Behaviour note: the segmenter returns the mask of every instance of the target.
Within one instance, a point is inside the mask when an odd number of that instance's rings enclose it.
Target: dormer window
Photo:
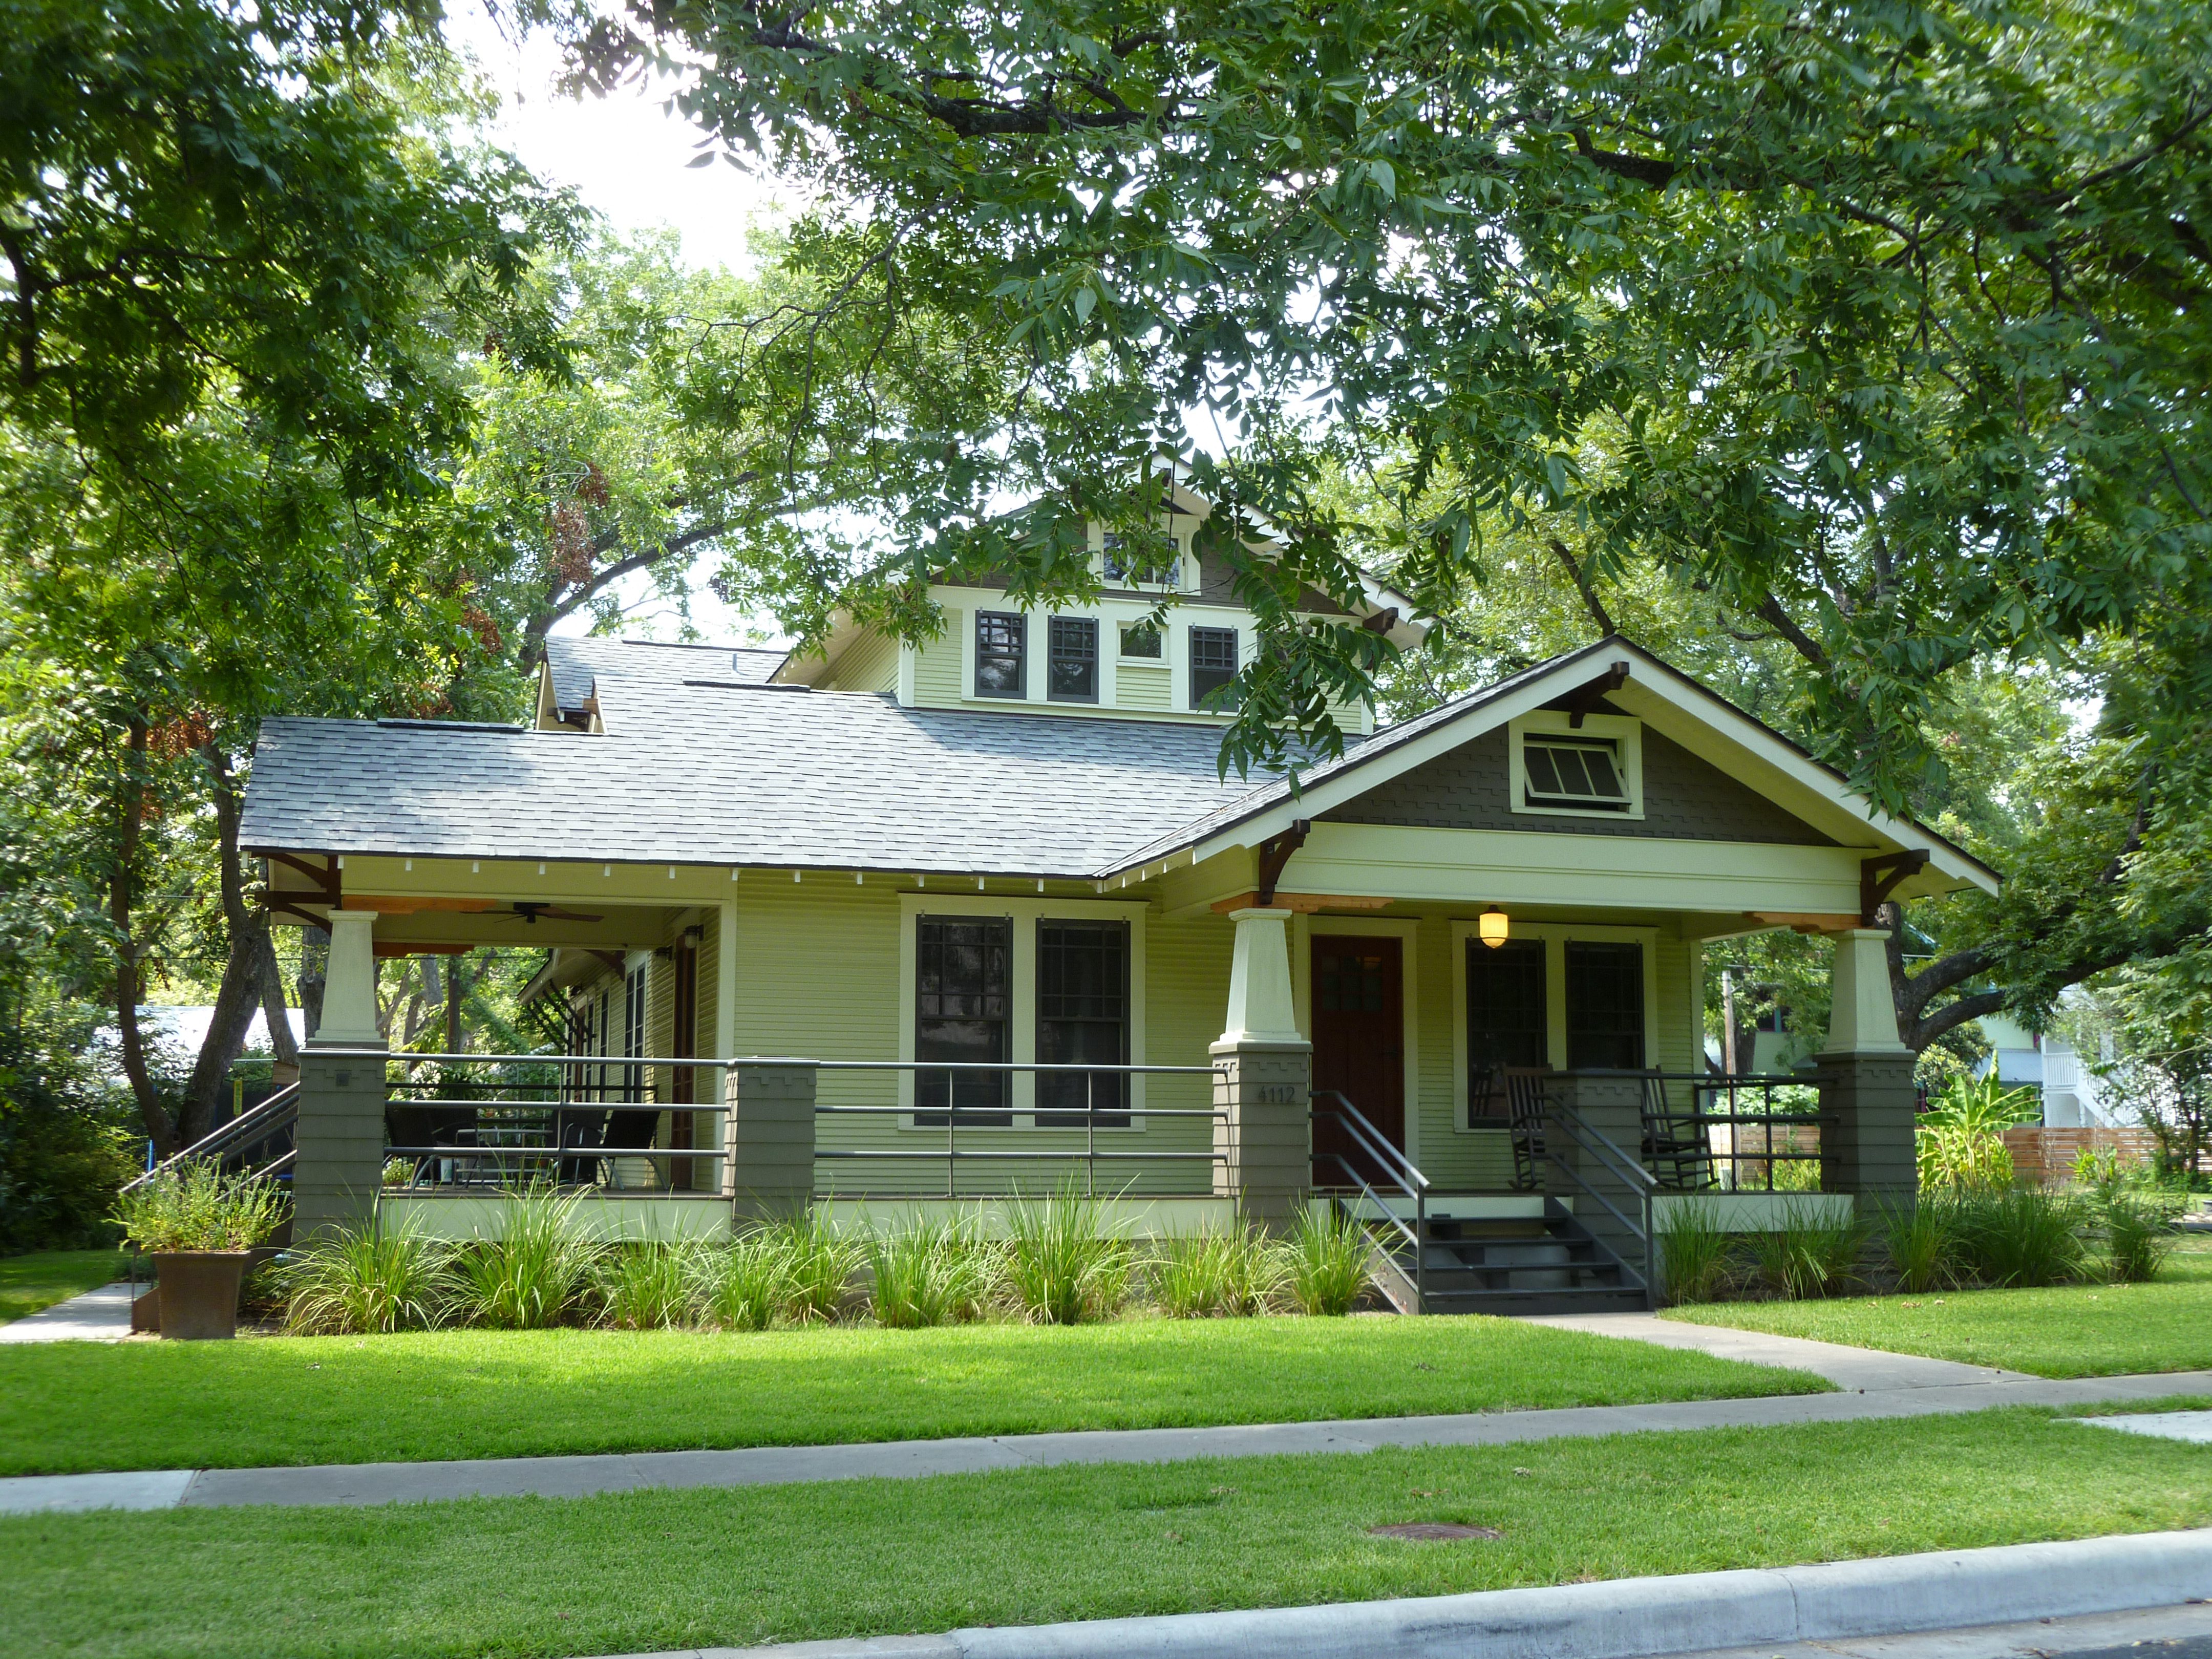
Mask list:
[[[977,696],[1018,700],[1026,698],[1026,620],[1020,613],[977,612],[975,625],[975,692]]]
[[[1155,543],[1148,545],[1136,538],[1109,532],[1103,535],[1103,573],[1106,581],[1132,586],[1174,585],[1179,574],[1180,559],[1173,550],[1161,550]]]
[[[1640,722],[1626,717],[1589,714],[1577,724],[1566,713],[1539,711],[1512,722],[1511,809],[1530,814],[1640,818],[1644,815],[1641,787]]]
[[[1233,706],[1232,688],[1237,671],[1237,630],[1231,629],[1194,627],[1188,629],[1190,699],[1193,708],[1206,712],[1225,712]]]
[[[1120,630],[1120,653],[1122,658],[1158,661],[1162,656],[1162,635],[1158,627],[1148,620],[1122,625]]]
[[[1098,623],[1091,617],[1054,617],[1050,619],[1048,698],[1055,702],[1097,702],[1098,699]]]

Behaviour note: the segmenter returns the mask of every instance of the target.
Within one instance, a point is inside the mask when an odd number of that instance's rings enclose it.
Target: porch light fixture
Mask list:
[[[1478,920],[1478,935],[1484,945],[1493,949],[1503,945],[1509,939],[1509,919],[1506,914],[1494,905],[1482,912]]]

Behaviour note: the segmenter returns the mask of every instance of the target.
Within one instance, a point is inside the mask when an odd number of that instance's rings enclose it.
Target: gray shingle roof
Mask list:
[[[434,723],[276,719],[264,723],[246,805],[240,841],[252,850],[912,870],[1090,877],[1127,850],[1253,793],[1249,782],[1217,779],[1217,726],[906,708],[884,696],[626,681],[607,734],[457,727]]]
[[[698,678],[750,683],[766,682],[788,655],[781,650],[722,646],[678,644],[601,637],[554,636],[546,639],[546,660],[557,708],[564,714],[580,711],[598,684],[604,705],[606,695],[636,682],[669,684]]]

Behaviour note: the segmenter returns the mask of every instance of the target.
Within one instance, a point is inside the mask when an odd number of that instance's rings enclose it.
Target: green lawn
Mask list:
[[[913,1331],[840,1327],[740,1335],[568,1330],[519,1333],[460,1331],[374,1338],[268,1339],[217,1344],[57,1345],[0,1349],[0,1474],[148,1468],[234,1467],[848,1442],[1030,1431],[1352,1418],[1826,1391],[1814,1376],[1486,1317],[1141,1321],[1069,1328],[988,1325]]]
[[[46,1251],[0,1258],[0,1324],[16,1320],[123,1276],[127,1259],[112,1249],[80,1251]]]
[[[2212,1369],[2212,1242],[2192,1240],[2171,1259],[2158,1280],[2136,1285],[2087,1285],[2050,1289],[1932,1292],[1925,1295],[1854,1297],[1820,1302],[1720,1304],[1672,1309],[1667,1317],[1984,1364],[2057,1378]]]
[[[2203,1525],[2212,1522],[2212,1449],[2126,1436],[2017,1409],[1961,1417],[1452,1449],[1050,1469],[925,1480],[346,1509],[197,1510],[0,1519],[0,1650],[17,1655],[297,1656],[589,1655],[1402,1595],[1799,1562]],[[1468,1522],[1503,1529],[1497,1541],[1406,1542],[1369,1536],[1371,1525],[1416,1520]]]

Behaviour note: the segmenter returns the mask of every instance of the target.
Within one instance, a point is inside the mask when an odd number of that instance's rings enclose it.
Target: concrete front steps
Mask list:
[[[1540,1213],[1480,1214],[1488,1206],[1455,1205],[1449,1195],[1437,1195],[1425,1224],[1418,1298],[1410,1244],[1394,1237],[1388,1249],[1379,1249],[1376,1281],[1386,1297],[1403,1313],[1522,1316],[1648,1310],[1650,1304],[1638,1274],[1589,1231],[1558,1200],[1543,1199]]]

